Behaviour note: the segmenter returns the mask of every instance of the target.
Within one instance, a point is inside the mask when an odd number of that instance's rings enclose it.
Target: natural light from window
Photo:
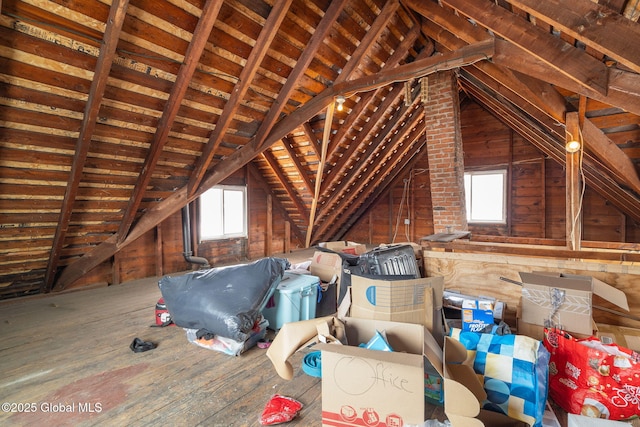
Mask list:
[[[493,170],[495,171],[466,172],[464,176],[465,186],[467,222],[503,223],[506,223],[506,194],[505,190],[506,174],[506,170]]]
[[[200,236],[201,240],[211,240],[238,237],[246,237],[246,188],[239,186],[217,186],[208,190],[200,196]]]

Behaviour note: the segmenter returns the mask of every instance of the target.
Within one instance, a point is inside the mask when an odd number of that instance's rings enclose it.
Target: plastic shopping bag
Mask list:
[[[635,351],[613,344],[603,344],[598,338],[576,339],[566,332],[556,329],[545,329],[544,344],[551,354],[549,369],[549,396],[561,407],[569,413],[614,420],[626,420],[640,415],[640,355]]]

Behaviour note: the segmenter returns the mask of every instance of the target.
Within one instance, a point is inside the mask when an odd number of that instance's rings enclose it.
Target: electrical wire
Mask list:
[[[575,238],[576,232],[578,225],[578,221],[581,215],[586,187],[584,172],[583,168],[584,148],[583,149],[584,144],[582,132],[579,128],[580,145],[579,158],[578,164],[580,177],[580,186],[581,186],[579,199],[578,204],[578,209],[572,219],[571,229],[570,236],[570,241],[573,242]],[[568,205],[566,209],[571,209]]]

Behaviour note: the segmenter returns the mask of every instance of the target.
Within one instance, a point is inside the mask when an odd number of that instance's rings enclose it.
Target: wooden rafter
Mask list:
[[[640,74],[640,42],[640,27],[630,20],[606,7],[589,0],[549,0],[545,1],[533,0],[510,0],[511,4],[540,19],[547,20],[554,28],[558,29],[589,46],[593,46],[599,51],[616,60],[621,64]]]
[[[216,151],[220,145],[254,78],[262,61],[266,55],[271,44],[288,10],[292,0],[283,0],[275,2],[255,44],[244,66],[236,84],[204,148],[203,152],[189,181],[188,190],[190,196],[196,193],[214,156]]]
[[[314,150],[318,158],[318,161],[320,161],[320,157],[321,147],[320,143],[316,137],[314,132],[311,126],[308,122],[301,123],[301,127],[305,135],[311,146]]]
[[[278,119],[285,106],[287,101],[295,89],[326,37],[329,33],[345,5],[347,0],[337,0],[331,2],[321,21],[304,50],[280,91],[276,100],[256,133],[255,138],[258,142],[258,146],[262,145],[266,137]]]
[[[276,176],[276,177],[294,205],[295,205],[298,212],[305,222],[309,215],[309,213],[304,203],[300,200],[299,196],[293,188],[287,177],[282,171],[277,160],[271,151],[265,150],[262,154],[263,157]]]
[[[499,96],[487,91],[482,85],[475,84],[464,71],[461,76],[470,83],[466,87],[473,97],[495,114],[500,120],[510,127],[559,164],[564,164],[565,160],[564,138],[552,137],[553,131],[541,128],[539,124],[532,121],[517,108],[512,107]],[[632,193],[623,189],[609,176],[601,171],[595,164],[595,160],[586,153],[583,162],[583,170],[587,184],[599,194],[636,221],[640,221],[640,213],[637,209],[640,199]]]
[[[283,146],[287,152],[296,169],[297,172],[304,184],[306,190],[309,194],[313,194],[313,185],[308,175],[304,166],[301,162],[296,151],[291,142],[289,137],[284,137],[282,141]]]
[[[85,109],[79,136],[77,141],[72,165],[55,233],[44,280],[41,287],[40,292],[51,290],[55,279],[56,272],[77,194],[92,137],[112,65],[121,31],[126,16],[129,0],[114,0],[111,5],[103,40],[103,44],[99,54]]]
[[[328,155],[329,163],[327,166],[327,173],[331,172],[333,168],[330,166],[333,157],[337,156],[337,147],[349,133],[356,121],[366,109],[371,101],[384,88],[380,88],[375,91],[366,92],[360,95],[360,99],[346,116],[343,122],[332,138],[328,150]],[[420,27],[415,24],[400,45],[393,54],[386,62],[385,68],[392,68],[398,65],[402,60],[406,59],[406,54],[420,34]],[[433,52],[433,44],[424,49],[425,57],[430,56]]]
[[[334,85],[345,81],[351,78],[356,71],[362,57],[366,57],[367,53],[378,39],[380,35],[387,25],[390,19],[392,18],[399,6],[399,0],[391,0],[386,2],[382,10],[366,33],[349,60],[335,81]]]
[[[253,139],[242,147],[234,152],[209,172],[204,178],[195,193],[187,195],[187,186],[178,189],[162,201],[153,206],[142,215],[124,240],[116,245],[116,235],[108,238],[65,268],[56,283],[56,287],[63,289],[93,268],[110,257],[117,251],[134,241],[205,191],[220,182],[245,165],[273,144],[309,120],[329,105],[337,94],[369,90],[386,85],[398,80],[407,80],[424,76],[442,69],[459,67],[490,58],[493,54],[493,42],[489,41],[467,46],[457,51],[427,58],[397,67],[390,71],[384,71],[377,74],[349,81],[330,87],[281,120],[275,125],[263,144],[258,147],[257,141]]]
[[[491,62],[482,62],[474,65],[505,87],[501,90],[508,90],[517,94],[525,101],[530,103],[557,120],[563,121],[566,107],[564,98],[549,84],[525,75],[516,75],[506,67],[498,66]],[[426,19],[422,26],[424,33],[444,46],[449,50],[456,50],[468,43],[474,43],[491,38],[489,34],[478,26],[472,24],[467,20],[441,7],[429,7],[423,2],[411,0],[410,5]]]
[[[338,218],[353,218],[361,205],[375,194],[379,194],[384,187],[387,177],[394,176],[400,172],[413,158],[425,154],[423,148],[426,144],[424,137],[424,125],[420,126],[423,115],[416,110],[416,120],[413,124],[403,127],[399,133],[394,136],[395,144],[389,144],[394,148],[388,151],[384,162],[395,167],[390,166],[384,169],[372,168],[363,179],[356,183],[349,201],[342,205],[342,212],[335,212],[335,220],[325,226],[324,238],[329,239],[336,239],[338,230],[345,226],[338,221]],[[374,178],[379,181],[378,185],[368,185]],[[402,147],[398,144],[402,140]],[[400,166],[403,162],[405,166]]]
[[[518,16],[488,0],[478,0],[471,2],[464,0],[443,0],[444,3],[523,49],[558,72],[582,86],[606,95],[608,87],[608,73],[605,65],[585,52],[570,45],[562,39],[558,38]]]
[[[323,200],[339,200],[339,195],[344,191],[357,175],[356,170],[349,169],[348,165],[358,164],[358,159],[367,159],[384,140],[383,136],[388,134],[395,126],[387,125],[381,134],[376,138],[371,137],[372,134],[379,130],[380,121],[384,119],[387,114],[389,109],[397,102],[398,97],[404,95],[404,88],[402,84],[395,84],[385,96],[385,98],[380,104],[377,110],[359,133],[359,139],[358,143],[352,143],[343,154],[339,161],[334,168],[335,173],[332,177],[331,184],[323,187]],[[326,204],[318,217],[319,220],[326,215]],[[406,106],[401,111],[397,111],[397,115],[401,117],[406,111]],[[398,117],[391,117],[388,121],[394,124]],[[354,154],[359,149],[363,149],[364,152]]]
[[[208,0],[204,6],[201,17],[198,21],[175,82],[172,88],[159,121],[145,161],[120,224],[118,232],[118,242],[123,242],[135,218],[137,212],[153,173],[162,153],[184,97],[205,47],[222,5],[218,0]]]
[[[370,160],[360,163],[350,175],[340,193],[334,196],[335,202],[323,209],[323,219],[331,215],[333,221],[325,220],[319,228],[318,232],[325,233],[328,227],[335,223],[338,217],[338,211],[347,209],[357,201],[364,187],[369,185],[373,178],[378,174],[388,158],[393,158],[395,152],[405,153],[409,149],[408,145],[401,146],[406,143],[407,135],[417,128],[418,122],[423,118],[422,114],[417,113],[416,100],[420,98],[416,96],[410,106],[402,106],[402,113],[394,126],[388,126],[377,138],[376,143],[370,145],[363,157]],[[377,146],[386,141],[386,148],[380,151],[378,156],[373,156]],[[348,194],[343,194],[348,189]]]
[[[581,128],[583,141],[588,149],[610,169],[618,182],[627,186],[640,195],[640,180],[634,164],[626,154],[597,127],[586,117]]]
[[[550,83],[587,97],[603,102],[612,106],[618,107],[635,114],[640,115],[640,75],[620,70],[609,69],[608,85],[606,95],[581,84],[577,83],[546,63],[533,57],[520,47],[503,40],[496,39],[495,43],[496,49],[493,59],[494,63]]]

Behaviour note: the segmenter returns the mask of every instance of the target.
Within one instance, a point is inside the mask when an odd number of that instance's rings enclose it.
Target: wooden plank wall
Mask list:
[[[640,264],[603,261],[592,261],[586,262],[555,258],[547,258],[492,254],[444,252],[425,250],[423,254],[425,274],[430,277],[435,276],[444,276],[445,289],[457,291],[470,295],[494,297],[506,303],[512,314],[518,305],[522,287],[500,280],[501,276],[516,281],[520,281],[519,272],[548,271],[584,275],[594,277],[621,290],[626,294],[630,308],[630,314],[636,316],[640,311]],[[640,328],[640,322],[611,314],[605,311],[594,310],[594,318],[596,322]],[[620,311],[622,310],[594,295],[593,304]]]
[[[564,239],[565,229],[564,198],[564,168],[553,161],[544,158],[540,152],[475,103],[466,103],[461,114],[466,167],[479,169],[495,166],[512,166],[510,224],[495,226],[470,225],[470,230],[474,236],[489,235],[551,239]],[[428,157],[424,156],[412,169],[399,178],[389,191],[378,196],[378,200],[345,235],[343,239],[375,245],[394,242],[414,241],[433,233]],[[114,267],[108,262],[88,273],[75,287],[88,284],[121,282],[151,276],[160,270],[164,275],[193,268],[183,260],[181,212],[176,212],[158,227],[121,252]],[[282,253],[287,245],[286,220],[279,209],[272,207],[272,226],[267,227],[268,202],[266,191],[251,184],[249,179],[248,201],[249,207],[249,238],[204,242],[197,246],[196,255],[208,259],[212,265],[228,264],[266,256],[268,238],[273,253]],[[594,192],[587,188],[584,201],[584,240],[609,242],[640,242],[640,225],[630,220]],[[233,176],[229,184],[245,183],[245,177],[242,172]],[[290,249],[300,248],[302,244],[291,234]],[[159,237],[162,261],[154,259]],[[410,225],[405,228],[404,220],[408,216]],[[408,194],[405,194],[405,180],[408,180]],[[267,236],[270,227],[273,235]]]
[[[185,261],[182,230],[182,211],[177,211],[155,228],[124,248],[114,257],[98,266],[72,285],[71,289],[92,285],[104,286],[149,277],[187,271],[199,267]],[[249,223],[249,238],[239,238],[202,242],[195,245],[194,255],[208,260],[211,266],[227,265],[267,256],[267,240],[270,240],[272,253],[282,253],[285,249],[285,239],[289,237],[286,228],[286,221],[280,209],[272,209],[272,226],[268,228],[266,223],[268,206],[266,192],[250,183],[248,189]],[[245,183],[242,171],[224,183],[234,185],[241,185]],[[287,246],[292,249],[300,248],[302,244],[293,237]],[[197,217],[195,205],[192,210],[192,217]],[[266,235],[269,228],[272,236]],[[196,220],[191,227],[198,226]]]
[[[469,229],[476,237],[481,235],[546,239],[565,239],[565,172],[563,166],[550,159],[476,103],[467,101],[461,109],[461,127],[463,140],[466,170],[484,170],[505,167],[511,171],[509,183],[510,216],[506,225],[470,224]],[[633,221],[589,188],[584,191],[583,214],[583,240],[602,242],[640,242],[640,224]],[[377,202],[372,206],[370,215],[366,215],[346,234],[345,239],[366,243],[377,244],[390,242],[395,232],[396,215],[402,201],[403,180],[398,180],[392,189],[384,195],[380,195]],[[403,179],[411,178],[410,240],[414,241],[433,233],[428,170],[429,166],[425,156]],[[403,222],[399,234],[403,234]],[[403,236],[400,241],[407,240]]]

